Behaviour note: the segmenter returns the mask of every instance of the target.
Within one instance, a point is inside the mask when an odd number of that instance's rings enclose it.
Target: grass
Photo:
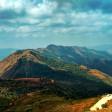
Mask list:
[[[20,98],[13,102],[13,105],[8,108],[5,112],[85,112],[85,110],[88,110],[93,104],[97,102],[98,98],[99,97],[93,98],[92,98],[80,100],[75,101],[71,100],[72,101],[68,100],[67,100],[62,97],[57,97],[59,96],[45,94],[39,93],[33,92],[35,93],[31,93],[24,95],[23,94]]]
[[[64,102],[63,98],[58,97],[56,96],[48,95],[44,95],[37,93],[29,93],[31,94],[24,95],[16,101],[12,103],[15,104],[15,105],[10,108],[8,109],[10,110],[6,110],[12,112],[12,111],[17,112],[21,112],[19,111],[26,112],[31,112],[29,111],[34,112],[49,112],[54,106],[59,105]],[[47,110],[49,111],[44,111]]]

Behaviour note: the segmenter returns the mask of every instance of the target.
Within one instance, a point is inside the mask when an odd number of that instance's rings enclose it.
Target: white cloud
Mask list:
[[[51,2],[47,0],[43,0],[43,2],[38,4],[35,6],[30,7],[28,11],[27,9],[27,13],[31,15],[32,16],[36,17],[44,15],[51,15],[53,12],[57,7],[57,3],[55,2]]]
[[[31,0],[9,0],[7,4],[7,0],[0,0],[0,10],[5,10],[12,9],[17,11],[15,12],[21,12],[24,8],[24,10],[27,14],[25,17],[21,16],[20,17],[11,19],[6,21],[11,23],[13,25],[9,26],[5,24],[3,25],[5,26],[0,26],[0,32],[10,32],[21,33],[18,35],[23,35],[23,33],[35,33],[35,36],[39,31],[42,34],[47,32],[47,33],[51,32],[56,34],[57,33],[61,34],[72,33],[79,34],[81,35],[90,33],[94,35],[99,32],[99,33],[103,33],[104,29],[106,33],[103,35],[107,35],[107,33],[112,33],[110,30],[106,30],[111,26],[112,26],[112,15],[110,14],[105,14],[98,10],[98,11],[79,12],[72,10],[71,6],[70,4],[66,4],[67,8],[63,8],[63,12],[61,9],[58,9],[58,5],[56,1],[42,0],[44,1],[37,4],[34,4],[29,1]],[[49,16],[46,18],[41,18],[44,16]],[[12,26],[15,25],[16,27]],[[27,3],[27,4],[24,3],[28,2]],[[56,13],[55,11],[56,9]]]
[[[24,0],[0,0],[0,10],[6,10],[11,9],[17,11],[15,12],[19,12],[24,8],[25,4]]]
[[[32,16],[36,16],[35,17],[43,15],[48,15],[53,13],[53,10],[57,8],[57,2],[52,1],[52,2],[48,0],[43,0],[42,2],[35,4],[33,4],[33,2],[29,0],[0,0],[0,11],[7,10],[11,9],[12,10],[16,12],[20,12],[24,10],[26,13]]]
[[[31,31],[30,27],[26,26],[21,26],[17,28],[16,31],[17,32],[23,33],[30,32]]]
[[[2,25],[1,27],[0,25],[0,32],[7,32],[5,33],[13,32],[15,28],[10,26],[6,26]]]
[[[74,12],[74,11],[70,13],[61,13],[59,12],[55,14],[52,14],[52,16],[48,18],[44,19],[42,19],[37,17],[28,16],[25,18],[18,18],[8,21],[12,24],[11,29],[12,29],[13,23],[14,25],[18,23],[18,26],[16,28],[14,27],[13,26],[14,32],[20,32],[24,33],[40,31],[41,32],[47,32],[45,31],[52,32],[67,33],[72,32],[76,32],[81,33],[79,34],[86,32],[84,33],[92,32],[90,33],[99,32],[104,32],[102,31],[112,25],[111,20],[112,22],[112,15],[108,14],[104,14],[98,11],[96,12]],[[3,31],[10,29],[10,27],[5,25],[3,29]],[[11,30],[9,30],[9,31],[13,31]]]

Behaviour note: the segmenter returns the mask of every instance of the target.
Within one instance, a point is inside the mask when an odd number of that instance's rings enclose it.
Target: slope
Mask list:
[[[40,52],[40,54],[46,57],[55,58],[56,60],[56,58],[68,63],[79,64],[81,64],[87,66],[87,67],[100,70],[110,75],[112,74],[112,55],[106,52],[100,51],[95,50],[86,48],[85,47],[71,46],[62,46],[50,45],[46,48],[41,49],[37,49],[38,52]]]

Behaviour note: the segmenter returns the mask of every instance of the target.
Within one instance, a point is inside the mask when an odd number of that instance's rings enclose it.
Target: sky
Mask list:
[[[0,0],[0,48],[33,48],[44,47],[50,44],[64,45],[73,46],[75,45],[80,46],[94,46],[106,44],[111,44],[112,40],[112,0]]]

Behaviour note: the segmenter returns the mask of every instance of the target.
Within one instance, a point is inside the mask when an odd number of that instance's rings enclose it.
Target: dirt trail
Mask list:
[[[109,95],[104,96],[94,105],[90,108],[90,111],[95,111],[99,110],[103,108],[102,106],[106,104],[108,104],[106,103],[110,100],[112,100],[112,94],[107,94]]]

